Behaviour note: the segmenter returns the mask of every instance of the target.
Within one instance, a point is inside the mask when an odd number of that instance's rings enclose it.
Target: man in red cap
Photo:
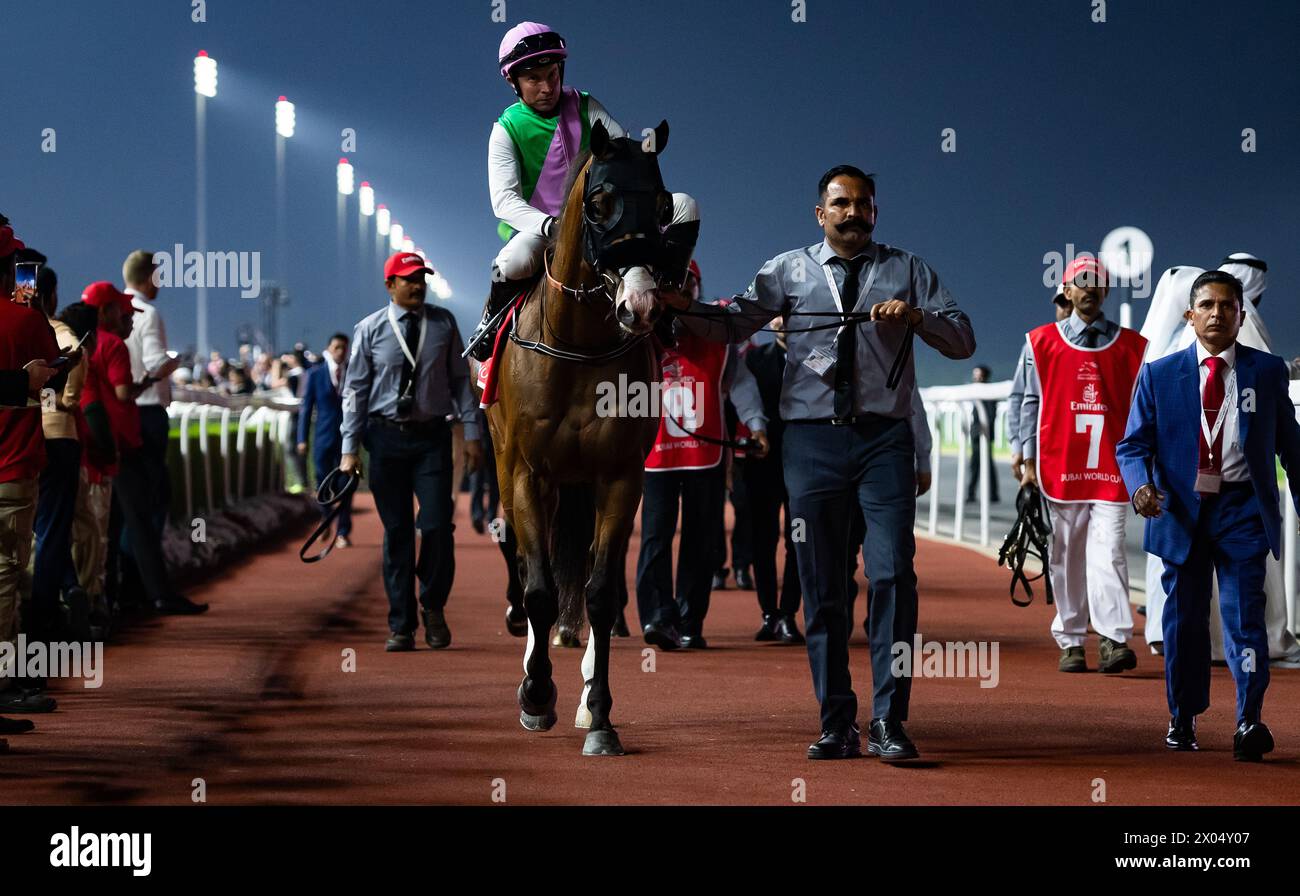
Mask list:
[[[0,407],[0,643],[16,641],[19,629],[19,583],[31,555],[38,480],[46,461],[38,388],[29,392],[25,407]],[[20,370],[35,361],[53,361],[59,354],[58,344],[43,314],[36,309],[11,301],[15,286],[15,254],[25,245],[16,238],[8,220],[0,216],[0,370]],[[47,702],[15,685],[14,669],[0,669],[0,710],[15,712],[47,711]],[[29,730],[31,725],[0,719],[0,733]]]
[[[81,300],[99,311],[97,345],[82,398],[88,425],[95,429],[98,416],[93,406],[101,406],[113,435],[116,464],[106,458],[107,450],[102,438],[95,438],[99,456],[90,458],[89,465],[95,476],[112,476],[112,496],[121,511],[124,526],[130,535],[150,531],[154,506],[151,463],[143,448],[140,415],[135,399],[166,374],[159,370],[136,382],[132,375],[131,360],[125,341],[132,331],[134,310],[131,296],[106,281],[88,285]],[[162,614],[193,615],[207,611],[207,605],[191,602],[172,588],[159,541],[150,538],[130,537],[128,543],[150,608]]]
[[[642,538],[636,576],[638,611],[645,642],[665,650],[706,648],[703,627],[709,605],[713,570],[713,533],[722,528],[725,498],[725,396],[731,396],[741,422],[747,426],[758,446],[749,455],[762,458],[767,452],[767,421],[754,375],[740,358],[735,345],[708,341],[678,327],[675,346],[662,348],[661,420],[658,434],[646,462],[641,527]],[[698,299],[701,279],[698,265],[692,260],[686,277],[685,294]],[[676,590],[673,581],[671,548],[681,507],[681,540],[678,556]]]
[[[1136,332],[1107,320],[1101,310],[1108,291],[1107,272],[1096,258],[1083,254],[1069,263],[1062,276],[1063,293],[1074,309],[1067,319],[1028,332],[1024,392],[1019,418],[1024,467],[1022,484],[1037,486],[1050,503],[1054,537],[1048,569],[1058,612],[1050,629],[1062,652],[1057,666],[1061,672],[1087,672],[1084,646],[1089,622],[1100,637],[1100,672],[1115,673],[1136,668],[1136,656],[1126,643],[1133,630],[1125,544],[1125,528],[1129,499],[1116,459],[1116,446],[1123,436],[1147,341]]]
[[[388,651],[412,651],[418,623],[415,581],[420,580],[419,602],[429,648],[449,647],[452,637],[443,612],[454,580],[452,419],[463,424],[467,469],[476,470],[482,461],[477,402],[473,394],[461,338],[454,316],[445,308],[425,303],[426,277],[435,273],[419,253],[396,253],[384,265],[385,284],[391,300],[384,307],[362,319],[356,326],[342,390],[343,421],[340,471],[361,474],[360,445],[368,448],[370,488],[384,529],[383,576],[390,605]],[[412,520],[413,493],[419,503],[419,514]],[[417,557],[415,529],[422,533]]]

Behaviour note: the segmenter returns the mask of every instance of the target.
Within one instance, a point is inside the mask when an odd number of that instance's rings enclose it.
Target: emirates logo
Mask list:
[[[1092,383],[1088,383],[1083,390],[1082,398],[1083,402],[1089,404],[1096,403],[1098,397],[1096,386]]]

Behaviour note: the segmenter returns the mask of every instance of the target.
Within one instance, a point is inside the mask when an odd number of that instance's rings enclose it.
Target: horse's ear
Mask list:
[[[609,134],[602,121],[598,120],[591,127],[589,142],[590,149],[594,157],[598,159],[604,159],[609,151],[611,142]]]
[[[661,120],[660,124],[654,129],[656,143],[655,144],[656,149],[655,154],[657,155],[662,153],[666,147],[669,134],[669,126],[667,120]]]

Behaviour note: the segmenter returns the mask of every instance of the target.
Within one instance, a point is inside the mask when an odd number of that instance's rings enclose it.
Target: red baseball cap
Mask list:
[[[81,300],[88,305],[97,308],[105,308],[116,301],[124,313],[134,313],[134,307],[130,295],[117,289],[111,282],[101,281],[87,286],[81,296]]]
[[[395,277],[408,277],[413,274],[423,271],[431,275],[437,273],[427,263],[424,258],[415,253],[400,252],[391,256],[387,261],[384,267],[384,279]]]
[[[1070,262],[1065,269],[1062,278],[1062,286],[1072,284],[1075,279],[1081,275],[1085,278],[1084,286],[1109,286],[1107,270],[1096,257],[1089,255],[1080,255]]]
[[[17,239],[11,226],[6,225],[0,228],[0,258],[6,257],[12,254],[18,250],[26,248],[25,244],[21,241]]]

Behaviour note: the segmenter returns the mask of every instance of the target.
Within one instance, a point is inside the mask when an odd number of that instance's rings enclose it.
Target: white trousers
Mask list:
[[[536,274],[540,268],[542,254],[547,244],[546,239],[539,235],[519,232],[500,251],[494,262],[496,268],[506,280],[525,280]],[[673,224],[687,223],[700,220],[698,206],[693,197],[684,193],[673,193],[674,207]]]
[[[1120,643],[1127,642],[1133,631],[1125,540],[1125,524],[1128,506],[1102,503],[1060,503],[1049,500],[1053,521],[1053,542],[1049,567],[1057,613],[1050,630],[1061,648],[1083,646],[1089,621],[1098,634]]]
[[[1266,559],[1265,593],[1266,597],[1266,627],[1271,660],[1280,660],[1300,651],[1296,637],[1287,629],[1287,613],[1282,565],[1270,552]],[[1145,640],[1150,643],[1163,640],[1162,611],[1167,598],[1161,580],[1165,561],[1148,553],[1146,576],[1147,594]],[[1211,614],[1211,651],[1213,660],[1224,660],[1223,636],[1218,607],[1218,586],[1217,577],[1213,583]]]

